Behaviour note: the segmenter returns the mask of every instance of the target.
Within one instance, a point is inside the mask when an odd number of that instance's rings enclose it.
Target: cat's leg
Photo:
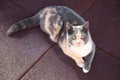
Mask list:
[[[85,57],[84,56],[85,61],[84,65],[83,70],[84,73],[88,73],[91,67],[92,62],[95,54],[95,44],[93,42],[92,52],[91,50],[90,54]]]
[[[75,61],[78,66],[82,68],[84,67],[84,61],[82,57],[79,57],[75,58]]]

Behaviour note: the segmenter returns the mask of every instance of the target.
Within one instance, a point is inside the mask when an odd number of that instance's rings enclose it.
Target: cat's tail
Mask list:
[[[35,27],[36,26],[40,23],[40,19],[38,15],[34,15],[36,16],[33,16],[29,18],[27,18],[16,23],[10,26],[10,27],[7,32],[7,35],[11,35],[16,32],[23,30],[27,28]]]

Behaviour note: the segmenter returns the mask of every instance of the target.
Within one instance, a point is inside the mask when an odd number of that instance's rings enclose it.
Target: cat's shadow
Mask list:
[[[76,72],[78,79],[81,79],[79,80],[84,79],[85,79],[87,74],[83,73],[81,68],[80,68],[76,65],[75,61],[70,58],[63,53],[63,52],[58,45],[59,44],[56,44],[54,49],[55,53],[60,59],[62,62],[66,64],[70,67]],[[58,51],[58,49],[59,49],[59,50]]]

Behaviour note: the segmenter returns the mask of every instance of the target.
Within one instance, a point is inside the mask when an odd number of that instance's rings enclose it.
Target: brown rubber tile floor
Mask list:
[[[94,4],[93,8],[88,11],[84,17],[85,19],[90,21],[91,25],[90,27],[91,27],[90,29],[94,40],[97,46],[100,50],[102,50],[108,54],[112,57],[118,59],[116,60],[120,61],[120,25],[119,27],[120,23],[120,0],[97,0],[95,6]]]
[[[22,9],[17,7],[11,3],[7,1],[3,0],[1,1],[0,2],[0,80],[15,80],[19,78],[29,67],[31,67],[36,60],[50,47],[52,43],[50,41],[47,35],[42,32],[39,28],[35,28],[30,30],[23,31],[19,33],[18,33],[12,37],[8,37],[6,34],[7,29],[11,26],[10,25],[14,23],[15,22],[19,21],[19,20],[24,18],[30,16],[30,14],[28,14],[23,10]],[[41,45],[45,44],[44,45],[44,46]]]
[[[120,78],[119,79],[120,72],[119,74],[120,70],[120,64],[119,64],[114,60],[108,56],[106,55],[102,52],[98,50],[97,51],[97,55],[96,53],[95,57],[92,67],[91,71],[87,74],[84,74],[80,68],[76,66],[76,65],[73,60],[72,60],[62,53],[62,52],[58,46],[57,44],[55,47],[54,45],[54,48],[49,51],[41,60],[42,61],[39,61],[28,73],[20,80],[119,80]]]
[[[48,36],[37,27],[32,29],[25,30],[18,33],[17,33],[11,37],[8,37],[6,34],[7,29],[11,26],[10,25],[18,21],[27,17],[31,16],[37,12],[42,8],[45,6],[52,4],[58,4],[67,5],[73,9],[75,9],[78,13],[83,15],[90,7],[94,4],[95,0],[75,0],[72,2],[67,1],[61,2],[64,0],[62,0],[59,2],[56,0],[54,1],[44,0],[40,2],[39,0],[38,1],[28,0],[30,1],[22,0],[17,1],[15,0],[0,0],[0,80],[19,80],[29,73],[29,70],[31,70],[37,62],[41,62],[40,58],[41,59],[44,59],[44,53],[45,53],[50,49],[52,48],[53,44],[49,39]],[[31,79],[34,80],[41,80],[38,78],[34,78],[36,79]],[[76,74],[71,72],[73,74],[74,78]],[[47,76],[51,77],[52,76],[46,75]],[[47,79],[51,80],[48,78],[47,78]],[[79,4],[80,2],[80,6]],[[43,45],[44,43],[44,47]],[[48,68],[50,68],[49,66]],[[43,80],[45,80],[44,78]],[[56,69],[57,71],[57,68]]]
[[[26,11],[27,11],[33,14],[37,13],[40,9],[42,9],[47,6],[56,5],[62,5],[70,7],[72,9],[73,9],[80,14],[84,14],[82,13],[87,11],[85,10],[89,8],[92,6],[90,5],[95,3],[95,0],[35,0],[37,1],[29,0],[9,0],[9,1],[19,7],[20,7]]]

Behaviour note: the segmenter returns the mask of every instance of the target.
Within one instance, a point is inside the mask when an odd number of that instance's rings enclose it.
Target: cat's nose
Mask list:
[[[80,44],[80,40],[75,41],[78,43],[76,44]]]
[[[80,42],[77,42],[77,44],[80,44]]]

